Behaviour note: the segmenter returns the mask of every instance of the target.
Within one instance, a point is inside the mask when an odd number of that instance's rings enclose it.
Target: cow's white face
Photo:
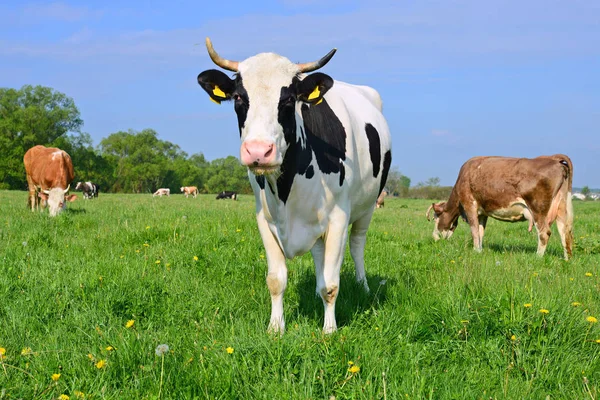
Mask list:
[[[73,201],[76,199],[76,195],[66,195],[66,190],[59,188],[54,188],[39,193],[39,197],[40,197],[43,204],[45,202],[49,210],[49,215],[53,217],[57,215],[65,209],[66,209],[66,201]]]
[[[226,74],[217,70],[207,70],[198,75],[198,82],[214,101],[218,103],[225,100],[233,100],[241,138],[240,159],[255,175],[278,174],[290,144],[297,142],[297,117],[302,103],[317,104],[321,102],[325,94],[333,84],[333,80],[325,74],[317,73],[305,76],[300,74],[300,67],[286,58],[272,53],[262,53],[240,62],[234,79],[230,79]]]

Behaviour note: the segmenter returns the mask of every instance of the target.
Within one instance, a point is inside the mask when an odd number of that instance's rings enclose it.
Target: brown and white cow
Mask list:
[[[377,199],[376,204],[376,208],[380,208],[384,207],[385,200],[384,200],[385,198],[388,194],[387,190],[384,189],[380,194]]]
[[[170,196],[170,189],[168,188],[159,188],[154,194],[153,192],[153,197],[156,196],[162,197],[163,195],[168,196]]]
[[[29,191],[28,200],[28,204],[32,211],[48,206],[50,216],[55,216],[66,208],[66,201],[72,202],[77,198],[76,194],[66,195],[69,191],[70,185],[74,178],[74,172],[72,162],[70,156],[63,150],[56,148],[48,148],[40,144],[29,149],[24,156],[24,161]]]
[[[572,255],[573,235],[573,211],[571,194],[572,188],[573,165],[569,157],[560,153],[550,156],[541,156],[534,159],[484,156],[471,158],[461,167],[458,178],[447,201],[431,205],[426,213],[428,220],[430,211],[434,210],[435,227],[433,233],[434,239],[449,238],[457,227],[459,215],[463,217],[470,225],[475,250],[481,251],[485,227],[488,217],[510,222],[529,220],[529,231],[534,224],[538,233],[538,244],[537,255],[542,256],[545,251],[551,231],[550,227],[556,221],[566,260]]]
[[[181,192],[185,195],[186,199],[189,195],[192,195],[195,199],[198,194],[198,190],[196,186],[186,186],[180,188]]]

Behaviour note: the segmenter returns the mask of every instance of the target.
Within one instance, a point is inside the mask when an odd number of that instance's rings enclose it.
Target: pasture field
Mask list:
[[[337,306],[338,333],[322,336],[323,306],[315,291],[314,267],[310,254],[288,262],[289,280],[285,299],[286,333],[281,337],[266,334],[270,311],[270,297],[265,283],[266,259],[255,221],[253,196],[241,196],[240,201],[216,200],[212,194],[187,199],[178,194],[165,199],[144,195],[101,194],[97,200],[73,202],[65,213],[55,218],[26,210],[26,193],[0,190],[0,399],[56,399],[65,394],[72,399],[331,399],[555,399],[596,399],[600,394],[600,322],[600,260],[600,202],[575,202],[575,244],[573,260],[565,262],[555,226],[545,257],[536,257],[537,235],[527,232],[527,224],[489,221],[482,254],[474,253],[468,227],[462,220],[450,241],[435,243],[431,237],[433,226],[423,216],[430,202],[388,198],[383,209],[376,210],[366,247],[366,268],[371,294],[364,293],[354,281],[354,265],[347,251]]]

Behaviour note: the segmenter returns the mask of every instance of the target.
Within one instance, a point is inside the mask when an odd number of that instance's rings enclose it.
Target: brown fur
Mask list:
[[[566,260],[572,255],[573,233],[573,216],[571,200],[573,165],[568,156],[560,154],[549,156],[541,156],[533,159],[500,157],[475,157],[470,159],[462,166],[456,183],[447,202],[432,204],[436,220],[435,238],[441,232],[443,237],[449,237],[456,226],[460,214],[470,223],[475,249],[481,250],[482,239],[488,217],[511,222],[527,220],[535,224],[538,231],[538,254],[543,255],[551,232],[550,227],[554,221],[558,220],[558,228]]]

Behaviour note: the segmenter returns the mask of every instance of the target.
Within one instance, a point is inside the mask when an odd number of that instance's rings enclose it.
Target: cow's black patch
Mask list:
[[[235,82],[235,90],[232,96],[234,101],[234,108],[238,118],[238,125],[241,138],[243,126],[244,127],[248,112],[250,104],[248,95],[246,90],[243,85],[243,81],[240,75],[237,75]]]
[[[275,192],[274,187],[272,185],[271,181],[269,181],[267,180],[269,188],[271,192],[272,193],[274,194]]]
[[[265,186],[265,177],[262,175],[258,176],[255,176],[255,179],[257,183],[262,190],[264,190]]]
[[[310,165],[306,170],[305,178],[310,179],[314,176],[314,169],[312,165]]]
[[[340,167],[339,165],[340,170],[339,181],[339,185],[342,186],[345,178],[345,168],[343,162],[343,161],[340,160]]]
[[[385,186],[387,180],[388,174],[391,164],[392,159],[390,150],[388,150],[384,155],[383,165],[383,169],[381,178],[379,194],[382,192]]]
[[[341,122],[329,106],[326,100],[323,100],[321,104],[309,107],[307,104],[303,104],[301,108],[307,142],[307,146],[313,150],[320,171],[327,174],[340,172],[340,160],[345,160],[346,156],[346,133],[344,127]]]
[[[369,123],[366,123],[365,130],[369,144],[369,150],[370,156],[373,166],[373,176],[376,177],[378,176],[380,170],[381,156],[381,151],[380,138],[378,132],[374,126]]]

